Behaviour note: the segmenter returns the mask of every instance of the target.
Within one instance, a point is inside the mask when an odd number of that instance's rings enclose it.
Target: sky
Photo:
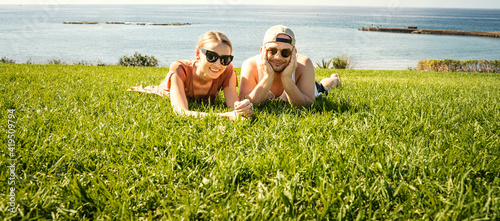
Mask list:
[[[0,0],[0,4],[221,4],[242,5],[246,5],[250,4],[255,5],[285,5],[307,5],[311,6],[316,5],[343,6],[365,6],[388,7],[428,7],[451,8],[477,8],[500,9],[500,0],[348,0],[279,0],[211,0]]]

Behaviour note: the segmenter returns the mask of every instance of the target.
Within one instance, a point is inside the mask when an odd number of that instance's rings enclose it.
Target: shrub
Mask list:
[[[97,60],[97,63],[89,62],[85,61],[81,61],[77,63],[74,63],[78,65],[91,66],[105,66],[107,65],[103,63],[99,60]]]
[[[417,70],[422,71],[450,72],[462,72],[485,73],[500,73],[500,60],[467,60],[463,61],[448,59],[439,60],[431,59],[420,60],[418,64]]]
[[[348,69],[352,68],[352,60],[349,56],[343,55],[344,56],[336,57],[330,60],[326,60],[326,62],[323,58],[320,62],[316,62],[317,69],[318,68],[325,69],[329,69],[331,64],[331,68],[334,69]]]
[[[348,64],[347,60],[340,57],[336,57],[331,60],[333,70],[334,69],[346,69]]]
[[[137,66],[141,67],[144,66],[149,67],[153,67],[158,66],[158,60],[153,56],[144,56],[140,54],[137,52],[132,56],[124,56],[120,59],[119,64],[122,66],[132,66],[136,67]]]
[[[48,64],[66,64],[64,62],[58,59],[50,59],[49,61],[48,59]]]
[[[329,69],[330,67],[331,61],[333,60],[325,60],[324,58],[320,61],[316,62],[316,64],[317,68],[324,69]]]
[[[11,59],[6,58],[8,57],[3,57],[0,59],[0,63],[15,63],[15,61]]]
[[[81,61],[77,63],[79,64],[78,65],[92,66],[92,63],[91,62]]]

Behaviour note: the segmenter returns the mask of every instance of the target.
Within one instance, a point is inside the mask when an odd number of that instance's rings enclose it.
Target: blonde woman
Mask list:
[[[227,107],[234,110],[230,112],[220,113],[216,113],[217,116],[224,117],[233,120],[239,119],[241,116],[248,117],[253,116],[252,103],[247,99],[240,101],[236,92],[237,80],[233,66],[231,63],[233,59],[231,42],[226,35],[216,31],[210,31],[201,36],[195,51],[196,60],[181,60],[173,62],[166,77],[159,86],[138,87],[134,87],[128,90],[156,94],[160,96],[166,96],[170,97],[172,107],[177,114],[188,115],[198,117],[204,117],[209,115],[208,113],[192,111],[188,110],[188,99],[192,99],[215,100],[220,90],[223,91]]]

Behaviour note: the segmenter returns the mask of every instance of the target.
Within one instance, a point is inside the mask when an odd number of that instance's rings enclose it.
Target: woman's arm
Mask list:
[[[184,85],[180,77],[175,73],[173,73],[170,80],[171,84],[170,89],[170,98],[172,107],[175,113],[183,115],[183,114],[187,115],[196,116],[202,117],[206,115],[205,113],[202,113],[190,111],[189,112],[187,100],[184,88]]]
[[[206,117],[212,115],[204,112],[190,111],[188,108],[188,104],[184,88],[184,84],[180,78],[176,73],[173,73],[171,77],[170,97],[171,103],[173,109],[176,114],[192,116],[198,118]],[[239,118],[236,110],[234,111],[214,114],[214,115],[227,118],[231,120],[235,120]]]

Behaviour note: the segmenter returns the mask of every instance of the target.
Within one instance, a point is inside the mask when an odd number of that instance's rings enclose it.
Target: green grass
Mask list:
[[[85,220],[106,219],[125,220],[141,218],[243,220],[298,219],[338,219],[345,220],[390,219],[459,220],[466,219],[491,220],[500,219],[500,74],[443,73],[406,71],[317,70],[317,80],[336,72],[342,76],[343,85],[307,108],[294,108],[280,102],[269,102],[255,106],[255,119],[235,122],[218,118],[197,119],[174,115],[168,99],[126,91],[130,86],[158,84],[166,75],[168,68],[133,68],[109,66],[0,64],[0,135],[2,142],[2,160],[0,164],[0,217],[7,218]],[[16,213],[8,212],[8,153],[7,147],[8,109],[15,109],[16,131]],[[224,99],[220,96],[212,105],[192,101],[190,108],[202,111],[225,111]]]

